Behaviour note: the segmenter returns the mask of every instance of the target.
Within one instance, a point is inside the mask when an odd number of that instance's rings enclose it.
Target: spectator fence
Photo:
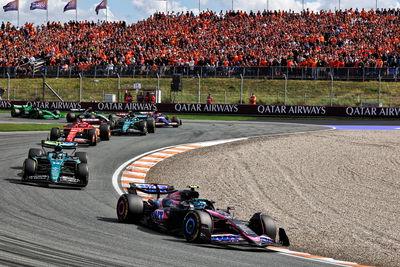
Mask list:
[[[198,77],[199,74],[201,78],[238,78],[242,77],[249,78],[284,79],[284,75],[293,80],[331,80],[332,76],[335,80],[348,81],[363,81],[376,80],[380,78],[387,81],[392,81],[396,82],[400,73],[400,67],[374,68],[343,68],[321,67],[308,68],[306,67],[283,67],[279,66],[275,67],[218,67],[196,66],[192,67],[182,66],[161,66],[158,70],[154,70],[149,66],[115,66],[111,67],[105,66],[92,66],[86,69],[81,69],[77,66],[71,66],[64,70],[61,66],[52,66],[42,67],[39,72],[31,73],[22,73],[18,71],[18,67],[12,68],[0,67],[0,77],[5,78],[9,75],[13,78],[31,78],[40,77],[44,75],[49,78],[77,78],[81,74],[83,77],[94,78],[117,77],[117,73],[120,77],[143,78],[172,78],[173,75],[180,74],[185,78]]]

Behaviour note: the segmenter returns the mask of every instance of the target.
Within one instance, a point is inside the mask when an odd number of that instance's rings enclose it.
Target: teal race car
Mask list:
[[[24,160],[22,182],[28,182],[46,184],[64,185],[82,187],[87,187],[89,176],[88,166],[87,165],[88,157],[86,152],[75,152],[77,145],[76,143],[68,142],[43,141],[42,142],[42,148],[31,148],[28,154],[28,158]],[[74,151],[69,154],[62,150],[69,149]],[[46,151],[45,148],[52,148],[52,151]]]
[[[59,110],[49,111],[50,110],[41,109],[32,105],[13,105],[11,111],[11,116],[14,117],[32,118],[35,119],[58,119],[62,116]]]
[[[143,117],[138,116],[138,114],[132,112],[130,113],[118,113],[115,115],[110,115],[109,118],[113,125],[112,130],[111,128],[111,133],[115,135],[123,135],[134,134],[136,133],[141,135],[145,135],[148,133],[155,133],[155,123],[153,118]]]

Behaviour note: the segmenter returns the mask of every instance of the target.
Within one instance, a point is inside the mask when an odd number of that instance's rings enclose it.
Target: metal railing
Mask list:
[[[135,65],[125,66],[118,66],[106,65],[104,66],[92,66],[83,69],[77,66],[71,66],[67,68],[60,66],[42,66],[39,72],[49,78],[75,78],[84,77],[91,78],[114,77],[118,76],[122,78],[130,77],[135,78],[172,78],[173,75],[180,74],[185,78],[241,78],[239,77],[250,78],[282,79],[299,80],[331,80],[333,76],[335,80],[350,81],[365,81],[381,79],[387,81],[397,81],[400,71],[400,67],[372,68],[343,68],[321,67],[312,68],[302,67],[220,67],[204,66],[200,67],[178,66],[161,66],[155,69],[151,66],[139,66]],[[31,78],[35,77],[35,72],[17,67],[0,67],[0,78],[7,78],[8,74],[11,78]]]

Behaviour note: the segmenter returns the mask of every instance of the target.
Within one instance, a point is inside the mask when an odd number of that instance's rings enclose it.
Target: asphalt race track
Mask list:
[[[250,136],[298,132],[325,129],[325,127],[314,125],[288,124],[273,122],[235,122],[185,121],[181,128],[157,129],[157,133],[144,136],[126,136],[112,137],[111,142],[101,142],[95,147],[79,149],[89,153],[90,182],[85,190],[55,187],[45,187],[20,183],[22,164],[27,155],[28,149],[32,147],[38,147],[40,140],[46,138],[48,132],[0,133],[0,255],[0,266],[125,266],[329,266],[326,264],[283,255],[262,249],[210,246],[190,244],[181,238],[153,231],[140,226],[118,223],[115,208],[118,196],[112,185],[112,175],[116,168],[126,161],[135,156],[161,147],[194,142]]]

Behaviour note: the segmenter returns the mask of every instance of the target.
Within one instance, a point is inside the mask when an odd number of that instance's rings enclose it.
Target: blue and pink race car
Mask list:
[[[237,218],[232,214],[234,209],[233,207],[229,207],[225,210],[215,208],[213,201],[199,197],[199,193],[195,190],[199,186],[189,186],[189,189],[181,190],[175,190],[173,186],[162,184],[153,184],[131,183],[127,193],[120,196],[116,206],[118,220],[122,222],[131,222],[143,225],[169,233],[183,235],[188,242],[197,243],[210,243],[232,245],[247,245],[259,247],[277,246],[289,246],[289,240],[283,227],[277,230],[274,220],[269,216],[259,212],[254,214],[249,221],[244,221]]]

